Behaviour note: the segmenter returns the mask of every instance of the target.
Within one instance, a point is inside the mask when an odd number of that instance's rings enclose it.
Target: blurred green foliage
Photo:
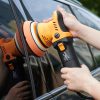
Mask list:
[[[80,1],[83,5],[84,6],[89,9],[94,13],[99,16],[100,16],[100,0],[77,0]]]

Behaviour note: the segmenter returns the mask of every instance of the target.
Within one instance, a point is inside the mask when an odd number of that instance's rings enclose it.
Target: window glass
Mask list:
[[[100,30],[100,19],[96,16],[91,13],[87,10],[83,10],[75,7],[71,7],[73,10],[78,20],[82,23],[94,28]]]
[[[92,46],[91,45],[91,49],[94,55],[96,62],[96,66],[100,66],[100,50]]]
[[[12,11],[9,5],[8,0],[0,0],[0,38],[4,38],[6,41],[6,38],[12,38],[13,37],[15,32],[16,32],[16,27],[17,29],[15,22]],[[3,80],[2,82],[0,79],[0,100],[3,99],[1,98],[7,95],[10,88],[15,84],[15,80],[13,80],[11,75],[13,74],[11,73],[10,72],[7,68],[7,65],[6,67],[2,66],[1,65],[0,68],[0,69],[4,69],[2,70],[1,71],[0,76],[5,78]],[[3,74],[5,72],[8,74]],[[21,63],[19,66],[20,68]],[[5,67],[3,68],[1,68],[1,67]],[[8,48],[11,49],[13,48]]]
[[[93,60],[90,53],[86,43],[83,41],[79,39],[75,39],[73,44],[77,55],[81,64],[86,64],[89,68],[91,71],[93,68],[93,64],[94,66],[93,61]]]
[[[41,20],[46,19],[50,17],[51,17],[53,11],[56,10],[57,5],[63,6],[63,4],[57,2],[52,0],[42,0],[42,2],[39,1],[41,0],[32,0],[26,1],[28,0],[23,0],[23,3],[25,7],[28,11],[30,15],[31,15],[34,20],[39,21],[43,21]],[[68,9],[70,9],[66,7],[66,11]]]
[[[79,9],[74,7],[72,7],[73,10],[78,20],[82,23],[89,26],[98,30],[100,30],[100,19],[99,18],[88,11]],[[94,65],[99,66],[100,64],[100,50],[96,49],[95,47],[91,46],[91,49],[94,56],[95,61],[96,61]]]
[[[1,0],[0,3],[0,28],[1,26],[4,30],[5,28],[5,31],[10,31],[11,32],[12,30],[13,33],[13,35],[16,30],[16,24],[14,19],[14,15],[13,17],[12,12],[8,2],[8,0]]]
[[[58,4],[60,5],[60,3],[57,3],[52,0],[42,0],[42,2],[39,1],[41,0],[30,0],[26,1],[28,0],[23,0],[23,3],[28,10],[31,16],[32,16],[34,20],[41,21],[46,18],[49,18],[54,10],[55,10]]]

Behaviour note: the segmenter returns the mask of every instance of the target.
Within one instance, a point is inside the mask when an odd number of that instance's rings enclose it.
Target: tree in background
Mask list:
[[[77,0],[80,1],[83,5],[84,6],[89,9],[94,13],[99,16],[100,16],[100,0]]]

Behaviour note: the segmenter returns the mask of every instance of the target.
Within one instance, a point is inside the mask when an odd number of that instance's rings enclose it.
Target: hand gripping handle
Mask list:
[[[60,57],[61,60],[64,67],[80,67],[80,64],[76,55],[73,45],[73,38],[71,37],[66,37],[64,38],[63,38],[54,43],[55,46],[56,44],[56,48]],[[66,32],[66,35],[68,31],[69,33],[69,29],[64,25],[63,16],[62,15],[58,10],[57,13],[57,17],[59,26],[62,31],[62,32]]]

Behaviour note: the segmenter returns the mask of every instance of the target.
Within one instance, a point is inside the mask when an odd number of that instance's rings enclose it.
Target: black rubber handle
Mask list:
[[[80,64],[77,58],[73,47],[72,44],[69,43],[66,47],[66,48],[63,52],[59,51],[58,52],[61,60],[64,67],[80,67]]]
[[[73,39],[71,38],[66,39],[68,38],[64,39],[62,39],[64,47],[67,48],[63,51],[60,51],[58,47],[57,49],[62,62],[63,66],[70,67],[79,67],[80,65],[75,53],[75,51],[72,45]],[[60,28],[62,31],[63,32],[69,32],[68,28],[66,27],[64,23],[62,14],[58,11],[57,12],[58,23],[60,27]]]
[[[56,46],[55,47],[58,52],[60,58],[64,67],[80,67],[80,64],[75,52],[74,47],[73,49],[73,45],[72,42],[73,44],[73,39],[71,38],[65,38],[61,40],[56,44]],[[64,45],[65,49],[66,50],[61,51],[58,45],[60,43],[62,43]]]
[[[64,23],[62,14],[58,11],[57,11],[58,23],[60,27],[60,29],[64,32],[69,32],[68,28],[66,27]]]

